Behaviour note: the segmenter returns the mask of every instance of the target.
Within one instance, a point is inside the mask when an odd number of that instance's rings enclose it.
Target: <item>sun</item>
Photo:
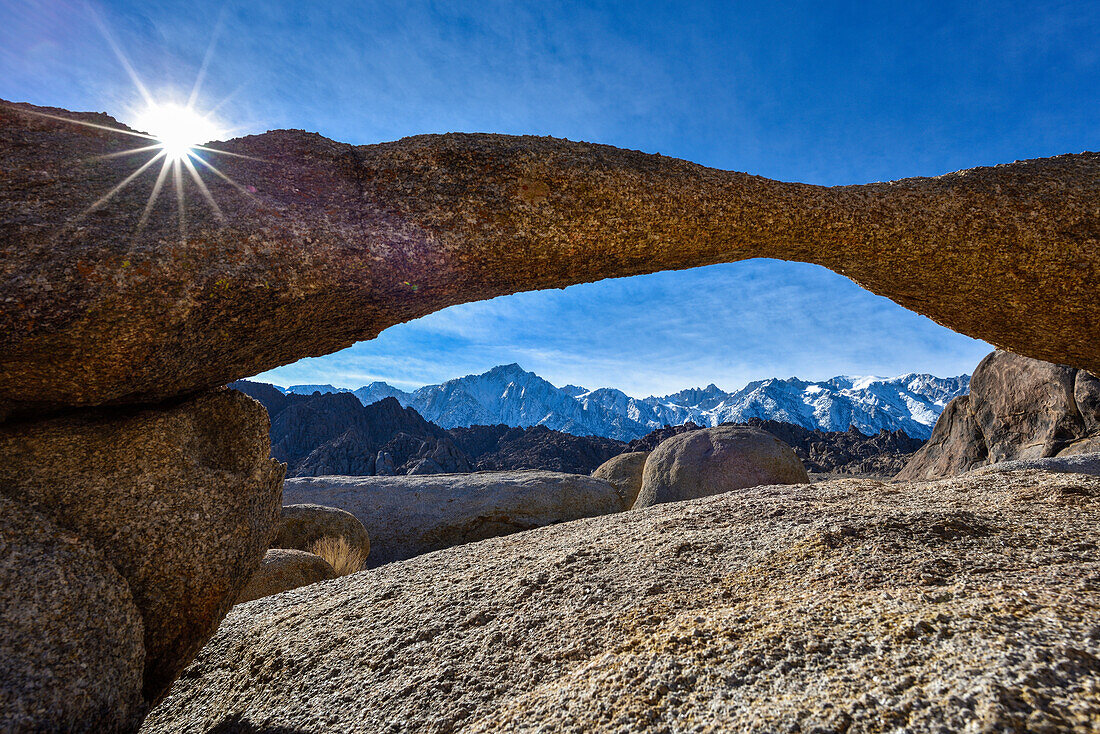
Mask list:
[[[208,172],[253,201],[258,201],[255,187],[242,185],[215,166],[211,159],[216,156],[239,158],[268,163],[262,159],[234,152],[206,147],[203,143],[230,138],[236,129],[223,127],[213,115],[229,98],[204,113],[196,109],[203,80],[212,56],[217,26],[185,105],[175,101],[184,98],[178,90],[169,90],[170,96],[158,99],[153,96],[104,24],[99,23],[102,33],[131,79],[144,104],[141,108],[130,108],[126,126],[117,127],[36,111],[27,113],[142,139],[142,145],[95,156],[89,160],[113,159],[121,157],[148,156],[145,160],[108,191],[67,223],[73,225],[92,212],[107,206],[119,193],[141,179],[145,173],[159,164],[159,168],[134,232],[134,237],[139,236],[149,220],[163,188],[170,181],[175,193],[181,243],[187,241],[188,222],[185,180],[190,178],[219,223],[227,220],[200,172]]]
[[[209,141],[219,139],[224,131],[208,116],[200,114],[190,106],[173,103],[148,103],[144,109],[137,113],[134,120],[134,127],[148,133],[157,140],[167,159],[171,161],[181,161],[189,157],[194,149]]]

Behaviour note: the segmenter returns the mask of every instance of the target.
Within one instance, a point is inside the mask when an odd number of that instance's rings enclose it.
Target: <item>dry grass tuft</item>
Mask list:
[[[334,568],[339,577],[357,572],[363,568],[366,559],[360,550],[352,547],[344,537],[335,537],[329,536],[314,542],[310,547],[310,552],[322,557]]]

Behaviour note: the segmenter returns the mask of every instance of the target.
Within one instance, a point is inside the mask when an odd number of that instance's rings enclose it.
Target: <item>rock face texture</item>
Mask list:
[[[630,509],[634,504],[642,485],[642,476],[645,464],[650,452],[630,452],[621,454],[610,459],[593,471],[592,476],[609,482],[616,488],[622,500],[624,509]]]
[[[219,168],[243,189],[210,175],[207,184],[223,215],[220,220],[194,182],[186,181],[187,220],[183,228],[170,196],[163,196],[142,221],[156,165],[100,206],[95,205],[143,159],[102,156],[149,144],[146,140],[33,114],[46,113],[117,127],[110,117],[4,103],[0,109],[5,174],[0,185],[0,401],[6,410],[153,401],[212,388],[302,357],[336,351],[393,325],[457,303],[605,278],[766,256],[820,264],[960,332],[1039,358],[1100,372],[1100,302],[1094,295],[1100,271],[1096,250],[1100,229],[1100,153],[1065,155],[924,178],[832,188],[782,182],[704,167],[667,157],[551,138],[474,134],[427,135],[357,148],[300,131],[277,131],[217,145],[245,157],[218,156]]]
[[[296,504],[282,507],[279,521],[277,525],[274,539],[271,543],[271,548],[291,549],[308,551],[315,542],[326,537],[344,537],[352,547],[358,549],[364,558],[369,557],[370,549],[369,535],[361,522],[353,515],[337,508],[311,504]]]
[[[1100,477],[1017,472],[906,484],[847,478],[808,486],[770,486],[554,526],[455,548],[282,594],[236,609],[146,724],[146,732],[268,731],[730,731],[1094,731],[1100,716],[1100,549],[1092,539],[1100,519]]]
[[[326,560],[314,554],[305,551],[277,548],[267,551],[262,561],[236,599],[237,604],[243,603],[322,581],[336,578],[336,572]]]
[[[668,502],[676,502],[766,484],[790,484],[809,483],[809,478],[799,459],[788,445],[766,431],[744,427],[717,427],[684,433],[664,441],[653,451],[645,462],[641,486],[633,507],[637,509]]]
[[[35,510],[97,549],[127,582],[144,624],[144,697],[156,700],[217,627],[267,548],[279,509],[283,465],[270,459],[266,415],[260,405],[241,393],[225,389],[170,406],[144,410],[126,409],[83,411],[48,420],[0,423],[0,493]]]
[[[933,478],[957,474],[979,466],[1019,459],[1034,459],[1100,451],[1100,380],[1086,371],[1033,359],[998,350],[984,358],[972,375],[970,395],[954,399],[941,415],[929,441],[909,462],[898,476],[904,479]]]
[[[144,656],[142,620],[125,581],[98,551],[40,515],[0,495],[0,636],[0,732],[124,732],[136,729],[147,706],[141,695]]]
[[[366,566],[374,567],[448,547],[579,518],[618,512],[623,509],[618,493],[610,483],[586,476],[537,471],[481,472],[471,474],[393,477],[326,477],[286,479],[283,490],[283,501],[291,504],[312,503],[344,509],[362,522],[371,538],[371,552]]]

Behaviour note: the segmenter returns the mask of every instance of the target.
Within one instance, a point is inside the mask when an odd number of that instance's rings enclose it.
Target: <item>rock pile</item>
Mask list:
[[[257,402],[237,392],[224,389],[169,405],[155,407],[76,410],[55,418],[0,422],[0,494],[40,514],[94,548],[124,578],[140,616],[144,639],[144,697],[150,703],[156,701],[216,628],[263,555],[279,509],[283,466],[270,458],[266,414]]]
[[[954,475],[981,466],[1009,461],[1069,456],[1100,451],[1100,379],[1083,370],[1019,356],[998,349],[981,361],[972,375],[969,395],[955,398],[942,413],[927,444],[913,456],[898,477],[902,479],[934,478]]]

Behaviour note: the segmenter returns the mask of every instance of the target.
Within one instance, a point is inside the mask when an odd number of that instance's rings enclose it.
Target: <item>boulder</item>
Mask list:
[[[621,498],[624,509],[630,509],[633,505],[641,488],[644,467],[650,452],[646,451],[624,453],[609,459],[594,470],[592,476],[609,482],[615,487]]]
[[[809,483],[810,479],[794,451],[781,440],[763,430],[745,427],[722,426],[679,434],[661,443],[650,455],[645,463],[640,490],[633,506],[637,509],[659,504],[697,498],[760,485]]]
[[[144,657],[142,620],[126,582],[98,551],[69,532],[60,529],[43,516],[0,495],[0,629],[0,732],[126,732],[136,730],[147,707],[141,695]]]
[[[0,493],[28,506],[96,548],[125,578],[144,622],[145,670],[144,696],[156,701],[216,628],[267,549],[278,513],[283,466],[269,457],[267,414],[257,402],[235,391],[225,389],[155,409],[86,410],[44,420],[0,423]]]
[[[1063,365],[1056,365],[998,350],[981,360],[971,377],[970,394],[954,399],[940,416],[928,443],[914,455],[897,476],[901,479],[933,478],[954,475],[987,464],[1097,452],[1100,448],[1100,381],[1088,372]]]
[[[290,549],[274,548],[267,551],[260,565],[236,598],[237,605],[321,581],[336,578],[337,574],[333,568],[324,558],[309,552]]]
[[[994,463],[1011,459],[1039,458],[1055,454],[1084,430],[1074,399],[1076,369],[1019,356],[999,349],[984,358],[972,374],[970,411],[980,428],[989,451],[988,462]]]
[[[325,537],[344,537],[351,547],[358,550],[365,559],[370,555],[370,539],[365,527],[354,515],[340,509],[313,504],[297,504],[283,507],[271,548],[291,549],[309,551],[314,543]]]
[[[203,191],[185,175],[186,233],[173,206],[156,206],[141,220],[158,166],[151,167],[101,205],[96,203],[136,169],[135,157],[108,155],[145,145],[108,116],[0,103],[1,210],[12,213],[0,220],[0,409],[30,414],[43,407],[138,403],[194,394],[297,359],[336,351],[386,328],[457,303],[608,278],[762,257],[817,263],[957,331],[1034,357],[1100,371],[1100,300],[1094,296],[1100,268],[1094,245],[1100,225],[1100,153],[1082,153],[967,170],[942,176],[827,188],[713,169],[668,157],[547,137],[470,134],[423,135],[371,146],[351,146],[298,130],[275,131],[216,144],[216,165],[230,180],[249,182],[248,192],[202,170],[221,216],[203,201]],[[101,125],[94,129],[55,117]]]
[[[364,525],[371,540],[371,552],[366,566],[373,567],[457,545],[561,522],[620,511],[622,507],[618,493],[610,483],[586,476],[539,471],[515,471],[387,477],[323,477],[286,479],[283,490],[284,503],[316,503],[350,512]]]
[[[932,482],[888,482],[849,478],[816,484],[769,486],[567,523],[465,545],[271,597],[235,609],[146,724],[148,734],[220,731],[614,732],[653,731],[870,732],[1095,731],[1100,715],[1100,546],[1090,541],[1100,523],[1100,477],[1029,471],[966,476]]]

